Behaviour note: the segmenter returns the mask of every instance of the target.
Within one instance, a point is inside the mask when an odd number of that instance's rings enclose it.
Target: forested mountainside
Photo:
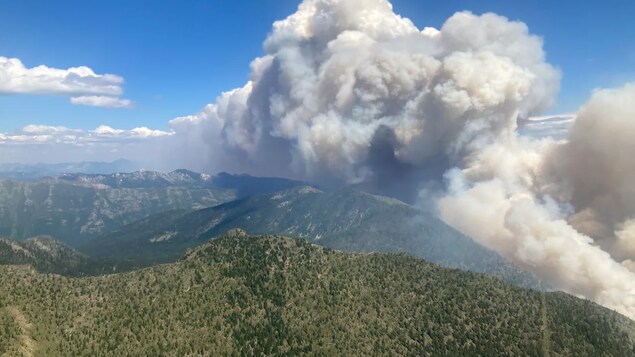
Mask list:
[[[497,254],[480,246],[437,219],[397,200],[368,194],[349,188],[332,191],[322,191],[293,180],[254,177],[246,175],[231,175],[223,173],[213,176],[181,170],[165,174],[148,171],[102,175],[73,174],[32,182],[0,181],[0,236],[22,239],[35,236],[47,235],[81,250],[84,254],[101,261],[116,261],[102,266],[110,265],[117,270],[173,261],[186,251],[234,227],[241,227],[256,233],[298,236],[334,249],[356,252],[407,252],[440,265],[491,274],[522,287],[543,288],[544,284],[507,262]]]
[[[560,293],[547,293],[517,288],[485,275],[442,268],[407,255],[348,253],[333,251],[303,240],[272,236],[249,237],[241,231],[232,233],[198,247],[177,262],[127,273],[87,278],[72,278],[40,274],[18,267],[0,266],[0,324],[4,327],[0,337],[0,354],[47,356],[138,356],[295,355],[299,354],[314,355],[439,356],[518,355],[541,356],[633,356],[635,323],[620,315],[590,302]]]
[[[119,260],[94,259],[81,253],[61,242],[46,236],[41,236],[18,240],[0,237],[0,265],[14,265],[29,266],[39,272],[49,274],[57,274],[67,276],[92,276],[132,270],[146,264],[138,262],[133,263]]]
[[[90,262],[89,258],[58,241],[51,239],[53,238],[42,236],[44,237],[34,237],[23,241],[19,241],[5,238],[0,238],[0,265],[29,265],[41,272],[63,274],[72,274],[80,270],[89,269]]]

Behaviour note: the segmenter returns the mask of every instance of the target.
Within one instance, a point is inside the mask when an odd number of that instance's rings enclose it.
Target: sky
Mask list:
[[[26,68],[42,65],[59,69],[86,66],[97,74],[114,74],[123,82],[117,85],[122,93],[107,101],[68,99],[74,95],[54,93],[8,93],[0,88],[0,132],[11,132],[27,125],[47,125],[89,130],[104,125],[119,129],[143,127],[166,131],[170,119],[197,112],[224,91],[241,86],[248,79],[250,61],[263,53],[262,44],[275,20],[282,19],[296,10],[299,1],[284,0],[186,1],[80,1],[0,0],[0,57],[19,59]],[[561,91],[555,106],[549,110],[549,114],[575,112],[595,88],[610,87],[635,80],[635,22],[631,21],[630,14],[635,13],[635,3],[625,0],[585,1],[468,1],[432,1],[392,0],[394,12],[411,19],[420,29],[426,26],[439,27],[456,11],[469,10],[477,14],[492,12],[526,23],[532,33],[543,38],[548,62],[562,70]]]

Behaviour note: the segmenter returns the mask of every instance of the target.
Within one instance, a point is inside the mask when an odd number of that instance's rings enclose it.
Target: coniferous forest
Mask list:
[[[596,304],[561,293],[548,293],[521,289],[484,275],[443,268],[404,254],[346,253],[330,250],[301,240],[277,236],[248,236],[243,231],[235,230],[188,252],[180,261],[125,273],[81,278],[41,273],[26,265],[0,266],[0,327],[0,352],[6,356],[116,356],[321,355],[434,356],[438,355],[485,356],[502,355],[623,356],[634,355],[635,322]]]

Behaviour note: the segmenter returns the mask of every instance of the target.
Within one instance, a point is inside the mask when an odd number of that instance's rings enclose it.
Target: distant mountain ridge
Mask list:
[[[125,226],[110,233],[84,242],[78,249],[91,256],[110,259],[139,259],[165,261],[169,258],[175,259],[188,249],[199,245],[211,238],[221,235],[230,228],[239,227],[255,234],[278,234],[299,237],[327,247],[350,252],[374,252],[407,253],[443,266],[486,273],[524,287],[541,288],[545,286],[530,274],[522,271],[495,253],[483,247],[461,234],[438,219],[398,200],[386,197],[373,195],[349,188],[325,192],[306,186],[266,195],[256,195],[201,210],[191,211],[183,210],[162,213]]]
[[[243,175],[232,175],[224,173],[214,176],[183,170],[178,170],[166,174],[150,171],[104,175],[98,174],[67,174],[57,178],[48,178],[35,181],[17,181],[0,179],[0,235],[20,239],[47,234],[61,241],[73,245],[85,238],[101,234],[151,215],[177,209],[199,209],[238,199],[254,193],[268,193],[305,184],[297,181],[275,178],[260,178]]]
[[[180,186],[194,188],[212,188],[212,176],[185,170],[178,170],[167,173],[163,173],[155,171],[142,170],[128,173],[120,172],[109,174],[67,173],[59,176],[57,180],[61,182],[78,185],[92,187],[117,188],[159,188],[173,186]]]
[[[395,199],[363,193],[350,188],[324,192],[302,182],[279,178],[264,178],[223,173],[211,175],[182,170],[165,173],[144,170],[130,173],[100,174],[66,174],[33,182],[18,182],[0,179],[0,235],[21,239],[41,235],[50,235],[96,258],[110,260],[126,259],[130,265],[143,265],[174,260],[187,250],[236,226],[260,234],[282,234],[304,238],[331,248],[356,252],[406,252],[441,265],[492,274],[520,286],[540,288],[544,285],[527,273],[520,271],[493,252],[487,250],[452,229],[439,220]]]
[[[49,164],[30,164],[10,163],[0,164],[0,177],[15,180],[26,180],[31,181],[40,179],[44,177],[56,177],[65,173],[71,173],[80,172],[90,174],[108,174],[118,172],[130,172],[138,170],[142,168],[140,164],[135,162],[123,159],[119,159],[111,162],[98,162],[92,161]]]
[[[231,174],[224,172],[213,175],[199,173],[184,169],[180,169],[167,173],[144,170],[129,173],[95,174],[74,173],[64,174],[57,178],[58,181],[77,185],[97,187],[118,188],[161,188],[173,186],[192,188],[199,188],[225,190],[236,190],[237,196],[242,197],[262,193],[269,193],[308,184],[300,181],[275,177],[256,177],[245,174]]]

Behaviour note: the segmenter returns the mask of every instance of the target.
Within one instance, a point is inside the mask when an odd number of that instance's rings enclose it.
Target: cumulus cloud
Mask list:
[[[0,133],[0,144],[9,144],[13,142],[33,143],[66,143],[70,144],[81,145],[86,143],[107,141],[113,139],[118,141],[139,139],[151,137],[164,137],[173,135],[173,133],[159,130],[154,130],[144,127],[140,127],[128,130],[115,129],[106,125],[102,125],[93,130],[72,129],[60,126],[34,125],[28,125],[12,133]]]
[[[85,66],[62,69],[51,68],[43,65],[27,68],[18,58],[8,58],[0,56],[0,95],[19,94],[42,95],[62,95],[71,96],[71,103],[75,104],[119,108],[128,108],[132,104],[130,100],[119,98],[123,93],[123,85],[124,81],[122,77],[110,74],[97,74],[91,69]]]
[[[81,105],[101,107],[114,108],[132,108],[133,104],[131,100],[113,97],[103,96],[83,96],[79,97],[71,97],[71,103],[77,105]]]
[[[103,125],[92,130],[74,129],[60,126],[28,125],[14,132],[6,133],[0,133],[0,163],[18,162],[31,164],[36,163],[56,163],[62,161],[111,161],[124,157],[144,163],[147,168],[166,169],[161,162],[162,158],[156,154],[168,145],[174,132],[155,130],[144,127],[127,130],[117,129]]]
[[[294,14],[276,23],[264,46],[265,55],[252,61],[250,79],[244,86],[224,93],[200,113],[172,120],[173,140],[183,146],[184,158],[201,151],[210,168],[306,178],[324,183],[350,183],[412,201],[415,197],[437,209],[441,219],[561,289],[593,300],[635,318],[635,277],[631,250],[635,215],[633,151],[633,87],[598,92],[576,116],[535,117],[553,103],[559,88],[560,72],[546,61],[541,38],[531,34],[526,25],[494,14],[475,15],[464,11],[451,16],[440,28],[418,29],[411,21],[395,14],[387,0],[305,0]]]

